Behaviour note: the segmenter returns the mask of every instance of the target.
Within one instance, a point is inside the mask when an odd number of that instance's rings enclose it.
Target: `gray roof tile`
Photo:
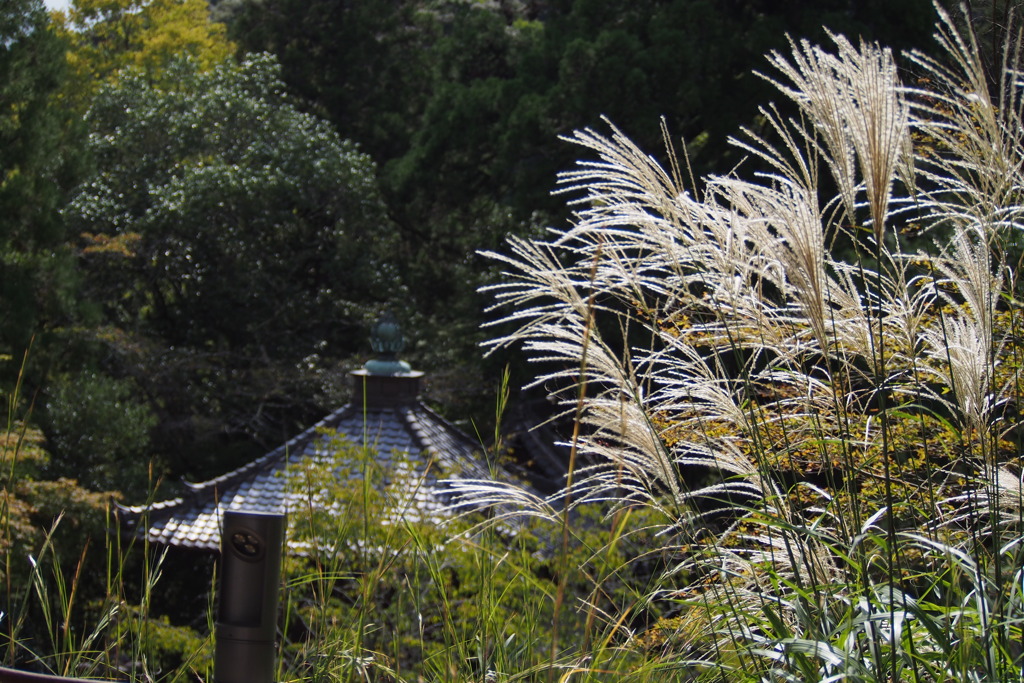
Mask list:
[[[440,480],[444,478],[488,478],[490,474],[478,455],[478,447],[469,437],[422,404],[417,402],[394,406],[359,408],[347,405],[271,452],[240,468],[209,481],[189,484],[189,491],[182,497],[149,505],[122,509],[122,525],[128,532],[157,543],[206,550],[219,550],[221,515],[227,509],[266,512],[283,512],[301,503],[303,497],[296,493],[296,466],[306,457],[323,460],[334,452],[334,434],[343,437],[351,444],[368,447],[389,481],[397,470],[423,484],[409,495],[405,519],[422,521],[440,520],[447,515],[448,496]],[[339,462],[338,471],[350,469],[349,477],[359,479],[358,467]]]

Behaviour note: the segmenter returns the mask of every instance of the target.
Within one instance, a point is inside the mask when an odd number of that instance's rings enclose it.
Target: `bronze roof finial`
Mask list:
[[[411,372],[411,366],[406,362],[398,359],[398,355],[404,348],[405,342],[401,328],[393,313],[385,311],[371,327],[370,336],[371,347],[379,356],[364,363],[365,370],[369,373],[377,375],[399,375]]]

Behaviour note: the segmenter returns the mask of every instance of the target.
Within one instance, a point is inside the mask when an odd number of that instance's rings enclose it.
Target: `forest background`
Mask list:
[[[517,357],[481,354],[489,300],[478,289],[499,279],[498,267],[479,252],[500,252],[509,236],[531,238],[570,219],[563,198],[551,195],[557,173],[570,167],[578,150],[558,138],[609,119],[647,151],[664,149],[662,125],[698,176],[754,166],[726,142],[742,126],[759,133],[767,124],[757,106],[774,98],[771,86],[756,75],[771,50],[786,50],[789,38],[827,43],[827,30],[904,49],[930,50],[936,14],[930,0],[775,2],[768,0],[584,0],[551,2],[228,0],[75,0],[65,12],[49,14],[40,0],[10,0],[0,10],[0,379],[24,457],[6,499],[9,543],[30,546],[61,510],[70,535],[104,534],[102,511],[110,495],[129,503],[174,495],[183,480],[206,480],[268,451],[346,400],[347,374],[368,356],[367,328],[385,308],[395,312],[408,332],[407,360],[429,373],[428,397],[448,416],[488,434],[503,367],[510,366],[514,388],[529,376]],[[997,53],[1014,3],[971,7],[984,49]]]
[[[0,187],[0,377],[8,388],[18,376],[49,455],[40,477],[72,479],[91,491],[146,491],[158,479],[169,493],[181,479],[208,479],[272,448],[345,400],[346,374],[366,360],[368,324],[388,307],[405,323],[412,365],[430,372],[429,395],[445,413],[467,426],[493,420],[493,395],[504,365],[512,363],[514,387],[525,376],[514,358],[481,359],[486,300],[477,290],[498,276],[479,250],[500,250],[507,235],[532,236],[568,219],[562,198],[552,196],[556,173],[572,164],[573,149],[558,137],[610,118],[649,151],[662,149],[660,121],[684,147],[695,174],[728,171],[741,160],[725,140],[742,126],[759,127],[758,105],[770,89],[756,74],[769,50],[786,47],[787,36],[820,40],[827,29],[901,48],[927,48],[935,18],[930,0],[797,2],[684,0],[653,2],[591,0],[539,2],[224,0],[209,7],[199,0],[80,0],[51,17],[35,0],[4,3],[0,86],[3,183]]]

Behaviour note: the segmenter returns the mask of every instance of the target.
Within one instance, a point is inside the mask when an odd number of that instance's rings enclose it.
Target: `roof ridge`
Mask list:
[[[405,458],[417,471],[430,472],[409,495],[410,507],[403,512],[419,519],[436,519],[446,515],[451,493],[440,478],[487,477],[489,468],[476,458],[485,448],[463,431],[420,402],[387,405],[348,403],[261,457],[208,481],[190,484],[186,496],[134,508],[122,519],[124,532],[143,536],[155,542],[198,549],[217,550],[219,546],[219,518],[225,509],[248,509],[263,511],[287,509],[294,504],[295,492],[288,487],[293,475],[276,476],[304,458],[325,459],[330,453],[340,452],[339,460],[331,466],[339,473],[357,453],[344,454],[344,448],[331,438],[334,432],[356,447],[361,447],[384,468],[388,478],[404,467]]]
[[[296,446],[310,441],[330,422],[336,422],[345,418],[352,409],[352,404],[348,403],[282,444],[257,459],[212,479],[200,482],[183,482],[188,488],[190,494],[199,493],[217,485],[228,483],[233,483],[244,475],[263,469],[270,464],[297,451]]]

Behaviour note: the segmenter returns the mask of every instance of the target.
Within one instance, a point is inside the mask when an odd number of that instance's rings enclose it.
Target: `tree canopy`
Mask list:
[[[76,0],[45,34],[55,47],[64,39],[69,72],[53,46],[50,68],[35,71],[41,104],[58,97],[63,108],[25,122],[11,140],[38,139],[7,184],[67,172],[68,112],[85,113],[93,170],[67,202],[71,176],[34,186],[40,201],[10,200],[36,218],[6,220],[3,235],[22,235],[3,257],[20,264],[4,297],[5,316],[24,344],[44,319],[73,331],[43,403],[56,462],[70,462],[71,444],[104,443],[72,436],[101,395],[155,416],[158,448],[138,446],[146,459],[158,449],[178,473],[203,476],[221,471],[235,446],[271,446],[338,399],[341,372],[362,346],[362,322],[387,301],[406,321],[414,339],[412,362],[434,373],[433,391],[455,413],[478,420],[492,417],[489,396],[505,358],[484,366],[478,347],[486,303],[476,290],[498,276],[477,252],[497,248],[509,234],[531,236],[566,219],[566,208],[549,192],[574,152],[557,138],[611,116],[646,149],[661,149],[662,119],[698,173],[729,170],[739,159],[724,143],[739,127],[764,125],[753,103],[763,101],[767,85],[754,74],[767,51],[786,46],[786,36],[820,38],[824,27],[901,46],[926,43],[933,23],[929,1],[784,3],[761,0],[640,2],[560,0],[494,4],[439,0],[329,2],[325,0],[222,0],[211,11],[203,0]],[[29,16],[46,25],[40,5],[23,0]],[[142,435],[125,433],[121,443],[142,443]]]
[[[97,174],[81,186],[66,211],[79,241],[86,296],[101,305],[122,372],[132,372],[156,405],[191,426],[194,415],[216,422],[220,431],[238,431],[273,442],[282,433],[265,434],[269,403],[285,400],[320,355],[341,360],[355,352],[366,312],[387,293],[390,284],[384,258],[391,239],[370,159],[323,121],[297,110],[284,92],[275,60],[267,56],[254,56],[238,64],[229,59],[205,72],[198,61],[186,58],[169,66],[160,82],[152,80],[141,68],[126,68],[96,95],[88,116]]]
[[[497,247],[508,234],[529,235],[568,219],[563,202],[551,196],[557,173],[572,164],[572,149],[558,139],[577,129],[600,125],[602,115],[628,127],[642,149],[662,150],[662,119],[677,145],[684,146],[695,174],[729,171],[741,158],[726,142],[742,126],[757,128],[763,123],[756,106],[765,100],[770,87],[752,72],[765,68],[764,54],[787,46],[787,37],[824,38],[823,26],[867,39],[881,39],[897,48],[927,44],[934,17],[930,0],[852,3],[841,0],[781,3],[768,0],[672,0],[668,2],[612,0],[558,0],[512,3],[406,0],[397,3],[272,0],[226,0],[217,7],[241,49],[273,51],[283,62],[283,77],[291,91],[362,144],[378,163],[382,190],[403,239],[396,263],[410,294],[410,307],[425,335],[451,342],[427,347],[460,350],[455,355],[424,355],[425,364],[450,369],[462,359],[476,359],[483,303],[473,292],[495,276],[475,252]],[[474,362],[465,374],[497,373]]]
[[[76,308],[72,257],[60,211],[81,167],[79,132],[67,112],[55,103],[55,96],[65,79],[64,43],[52,28],[41,0],[13,0],[0,7],[0,359],[19,360],[34,336],[46,334],[70,322]],[[40,343],[35,354],[40,358],[46,355]]]
[[[144,72],[150,79],[158,80],[172,62],[184,56],[194,59],[205,69],[217,64],[234,51],[234,47],[227,39],[224,25],[210,20],[208,4],[203,0],[75,0],[66,11],[57,15],[59,30],[70,45],[68,61],[74,75],[67,92],[68,99],[79,109],[87,109],[96,90],[101,84],[115,80],[124,67],[134,67]]]

